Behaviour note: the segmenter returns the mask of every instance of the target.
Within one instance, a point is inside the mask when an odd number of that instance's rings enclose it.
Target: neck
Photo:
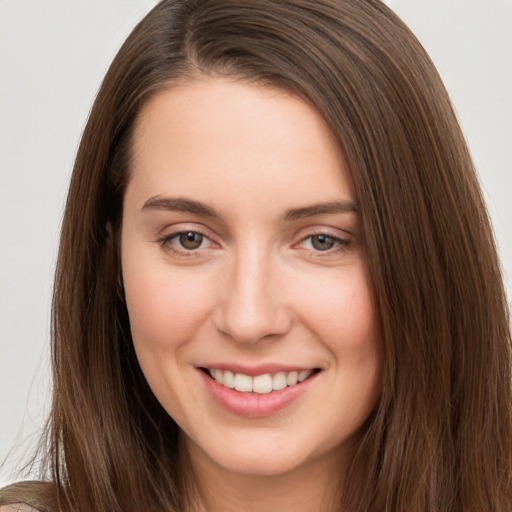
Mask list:
[[[186,456],[190,470],[189,495],[192,499],[188,512],[249,512],[273,512],[277,510],[285,510],[289,512],[330,512],[339,511],[340,490],[345,473],[346,464],[341,464],[336,467],[330,462],[332,458],[320,458],[281,474],[253,474],[233,472],[218,465],[196,446],[189,443]]]

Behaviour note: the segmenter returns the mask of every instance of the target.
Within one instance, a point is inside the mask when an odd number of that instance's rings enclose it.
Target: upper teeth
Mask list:
[[[274,390],[281,390],[288,386],[294,385],[308,378],[313,372],[313,370],[309,370],[285,372],[278,372],[272,375],[268,373],[253,377],[240,373],[235,373],[228,370],[210,369],[210,375],[219,383],[228,388],[243,392],[253,392],[261,394],[267,394]]]

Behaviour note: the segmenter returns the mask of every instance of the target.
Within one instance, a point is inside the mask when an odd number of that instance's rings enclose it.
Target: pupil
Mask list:
[[[180,235],[180,242],[183,247],[190,250],[196,249],[200,246],[202,242],[203,236],[197,233],[193,232],[188,232]]]
[[[332,237],[325,235],[316,235],[312,240],[312,244],[315,249],[320,250],[325,250],[323,251],[330,249],[334,246],[334,240]]]

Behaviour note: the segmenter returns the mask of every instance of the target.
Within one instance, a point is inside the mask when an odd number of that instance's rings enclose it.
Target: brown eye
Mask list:
[[[196,232],[184,232],[179,235],[179,242],[181,246],[185,249],[190,250],[198,249],[202,244],[204,236]]]
[[[313,248],[319,251],[326,251],[334,247],[336,243],[336,239],[330,236],[323,234],[318,234],[320,235],[315,235],[311,237],[311,244]]]

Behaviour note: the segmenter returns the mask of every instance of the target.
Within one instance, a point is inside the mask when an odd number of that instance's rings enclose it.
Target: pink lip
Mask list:
[[[318,373],[313,375],[304,381],[293,386],[266,394],[262,394],[241,392],[227,388],[217,382],[209,376],[203,370],[198,370],[206,387],[215,400],[225,409],[230,412],[239,415],[251,418],[255,418],[267,416],[274,414],[284,409],[294,401],[304,394],[310,386],[316,379]],[[264,373],[275,373],[271,371],[265,371],[252,374],[257,375]],[[246,368],[241,373],[249,375]],[[294,371],[292,370],[283,370],[281,366],[279,371]],[[232,370],[232,365],[228,369]],[[215,368],[224,369],[216,366]]]

